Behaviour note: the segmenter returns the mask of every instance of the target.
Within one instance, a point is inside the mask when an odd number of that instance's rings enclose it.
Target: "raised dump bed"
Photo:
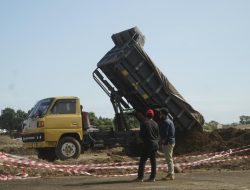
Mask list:
[[[133,109],[138,112],[142,111],[143,112],[148,108],[154,108],[167,107],[169,110],[174,120],[175,125],[180,131],[193,129],[194,128],[201,129],[204,122],[203,116],[197,111],[192,108],[169,81],[153,62],[143,49],[143,46],[145,42],[145,38],[138,28],[137,27],[112,35],[112,39],[116,45],[98,62],[97,67],[93,74],[94,78],[103,89],[111,98],[113,105],[117,103],[121,104],[122,109]]]

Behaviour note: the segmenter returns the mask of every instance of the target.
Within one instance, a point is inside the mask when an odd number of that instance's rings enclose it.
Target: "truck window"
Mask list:
[[[58,100],[55,104],[53,108],[52,109],[51,113],[54,114],[75,114],[76,112],[76,101],[74,100]]]
[[[40,101],[36,103],[36,104],[32,109],[28,117],[35,117],[39,115],[39,111],[40,111],[42,115],[46,114],[47,111],[53,100],[53,98],[49,98],[41,100]]]

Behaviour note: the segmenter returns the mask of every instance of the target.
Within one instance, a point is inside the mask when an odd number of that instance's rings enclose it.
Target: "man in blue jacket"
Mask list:
[[[160,132],[162,147],[168,167],[168,174],[167,176],[162,179],[164,180],[174,180],[175,178],[174,170],[173,155],[173,151],[175,144],[175,127],[173,122],[169,115],[169,112],[167,108],[164,108],[160,109],[160,118],[161,120],[159,125],[160,127]]]

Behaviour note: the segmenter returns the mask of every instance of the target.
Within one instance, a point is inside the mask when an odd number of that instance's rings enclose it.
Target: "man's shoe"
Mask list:
[[[171,179],[169,180],[174,180],[175,178],[174,174],[173,176],[172,174],[169,178]]]
[[[155,178],[150,178],[146,181],[149,182],[155,182],[156,181]]]
[[[175,176],[170,174],[166,175],[168,176],[162,178],[162,180],[174,180],[175,178]]]
[[[139,178],[134,179],[136,180],[132,180],[135,182],[143,182],[143,179]]]

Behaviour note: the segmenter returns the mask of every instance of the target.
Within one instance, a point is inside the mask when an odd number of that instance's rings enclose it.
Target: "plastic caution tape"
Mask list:
[[[45,163],[33,160],[23,157],[0,152],[0,165],[11,168],[17,168],[23,170],[22,175],[18,174],[14,176],[8,175],[0,175],[0,180],[25,179],[30,178],[26,172],[23,172],[27,169],[38,170],[38,171],[43,170],[48,170],[54,172],[61,172],[67,175],[81,175],[94,176],[105,177],[110,176],[108,177],[114,176],[112,177],[119,176],[131,176],[136,175],[135,171],[138,167],[138,161],[122,162],[113,163],[97,164],[90,164],[68,165],[62,165],[49,163]],[[250,150],[250,145],[245,146],[232,149],[229,149],[225,151],[204,154],[189,156],[179,157],[175,157],[175,161],[179,160],[178,165],[184,168],[188,168],[206,164],[238,160],[243,159],[249,159],[250,156],[239,156],[225,159],[221,159],[221,158],[230,156],[234,154]],[[124,171],[128,173],[123,174],[119,174],[101,175],[91,173],[90,171],[94,172],[101,170],[131,170],[129,171]],[[158,164],[157,170],[167,170],[167,164]],[[197,160],[190,162],[179,162],[183,159],[189,159],[200,158],[205,156],[205,158]],[[150,172],[150,165],[145,165],[146,172]],[[159,163],[165,159],[158,159]]]

